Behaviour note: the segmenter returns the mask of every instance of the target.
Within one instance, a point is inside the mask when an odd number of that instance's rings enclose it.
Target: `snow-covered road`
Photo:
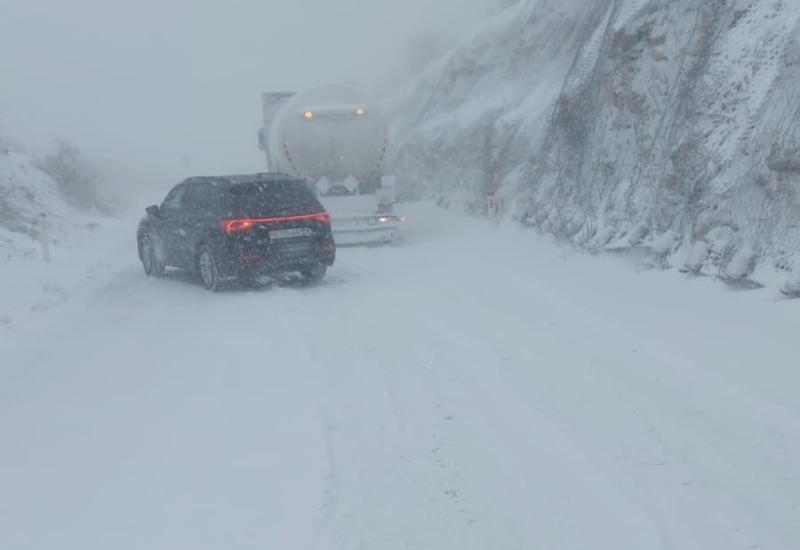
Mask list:
[[[324,285],[311,289],[277,288],[211,294],[181,277],[145,279],[136,260],[130,222],[110,229],[100,269],[62,305],[0,330],[0,548],[11,550],[319,549],[323,550],[468,549],[795,550],[800,547],[800,365],[796,349],[799,303],[777,298],[771,291],[733,292],[716,281],[647,269],[631,259],[581,256],[513,226],[495,227],[423,205],[411,208],[408,241],[398,247],[344,249]]]

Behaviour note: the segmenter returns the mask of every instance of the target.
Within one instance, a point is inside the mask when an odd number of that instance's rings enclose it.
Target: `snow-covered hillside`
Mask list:
[[[800,251],[800,43],[797,38],[800,3],[789,0],[737,0],[725,2],[698,2],[694,0],[526,0],[509,9],[482,32],[465,42],[388,104],[396,119],[394,166],[407,193],[456,196],[474,208],[482,207],[485,193],[498,189],[518,218],[588,248],[645,247],[661,264],[738,279],[750,278],[785,283],[800,267],[796,252]]]
[[[112,220],[88,213],[75,207],[64,197],[55,181],[36,167],[30,157],[21,153],[0,149],[0,285],[4,289],[0,301],[0,330],[12,327],[25,317],[45,311],[65,301],[77,287],[107,261],[104,248],[97,245],[98,233],[107,229]]]
[[[86,217],[69,204],[60,192],[56,183],[46,174],[34,166],[32,159],[26,155],[9,150],[1,150],[0,155],[0,264],[14,258],[32,258],[40,253],[40,236],[44,224],[50,238],[55,244],[62,243],[70,238],[77,228],[86,223]]]

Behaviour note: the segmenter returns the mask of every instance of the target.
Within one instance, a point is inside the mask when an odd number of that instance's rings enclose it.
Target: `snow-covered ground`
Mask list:
[[[689,278],[649,268],[634,257],[581,256],[512,225],[497,227],[422,204],[406,208],[410,221],[404,244],[391,247],[341,250],[338,263],[322,286],[208,293],[184,277],[144,278],[134,251],[135,218],[105,224],[92,245],[69,257],[56,255],[47,274],[38,273],[35,285],[69,271],[72,284],[59,306],[21,316],[0,329],[0,548],[18,550],[129,550],[309,548],[326,549],[565,549],[796,550],[800,545],[800,381],[796,344],[798,302],[783,299],[773,290],[733,291],[712,278]],[[10,301],[21,287],[0,269],[0,302]]]

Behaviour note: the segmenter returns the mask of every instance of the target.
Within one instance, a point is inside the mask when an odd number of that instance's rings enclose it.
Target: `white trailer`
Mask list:
[[[363,93],[347,85],[328,85],[309,89],[302,92],[275,92],[263,94],[264,124],[259,134],[260,149],[265,153],[269,171],[284,173],[304,179],[316,187],[322,201],[332,214],[334,234],[338,244],[357,244],[393,241],[404,219],[393,213],[394,195],[393,178],[384,176],[383,166],[387,145],[387,127],[379,111]]]

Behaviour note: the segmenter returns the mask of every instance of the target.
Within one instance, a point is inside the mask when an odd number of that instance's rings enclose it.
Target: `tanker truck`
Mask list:
[[[387,147],[387,127],[377,107],[361,92],[349,86],[336,84],[312,88],[301,92],[274,92],[262,94],[264,123],[259,133],[259,148],[265,153],[268,171],[282,173],[303,179],[313,187],[332,216],[334,236],[339,245],[392,242],[405,219],[394,213],[394,178],[384,176],[383,165]]]

